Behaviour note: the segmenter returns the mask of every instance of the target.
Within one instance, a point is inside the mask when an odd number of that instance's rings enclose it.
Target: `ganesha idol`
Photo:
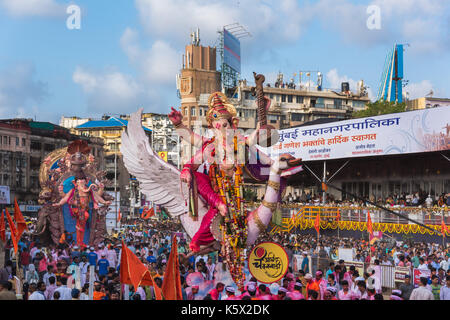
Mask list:
[[[212,251],[219,251],[238,287],[242,287],[244,279],[243,266],[246,260],[245,249],[254,244],[259,234],[266,231],[274,211],[277,207],[286,184],[286,178],[302,170],[300,165],[301,159],[296,159],[287,154],[280,155],[277,159],[272,159],[258,150],[255,145],[261,132],[259,128],[246,137],[237,130],[239,120],[234,106],[228,103],[226,96],[217,91],[209,97],[209,109],[205,115],[213,137],[209,138],[198,135],[182,124],[182,114],[173,108],[169,116],[175,127],[178,135],[186,142],[199,149],[191,159],[185,163],[181,172],[175,167],[159,158],[151,148],[140,124],[142,109],[132,115],[126,131],[122,135],[121,151],[124,157],[124,163],[130,173],[139,179],[142,192],[151,200],[165,208],[172,217],[179,217],[186,232],[191,239],[190,246],[191,252],[180,260],[185,261],[188,256],[194,254],[205,254]],[[251,178],[266,184],[266,192],[261,205],[254,210],[250,210],[244,200],[244,179]]]
[[[90,151],[86,141],[77,140],[71,143],[68,147],[57,150],[48,155],[41,166],[40,175],[40,181],[43,189],[40,195],[40,202],[43,206],[39,213],[36,234],[42,236],[48,240],[49,235],[53,243],[62,243],[71,238],[79,247],[97,244],[102,241],[106,234],[106,228],[105,215],[111,202],[112,197],[104,193],[104,187],[108,182],[104,177],[104,172],[98,170],[96,161]]]

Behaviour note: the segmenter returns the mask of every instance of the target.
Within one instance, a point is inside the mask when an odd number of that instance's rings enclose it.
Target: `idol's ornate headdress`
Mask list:
[[[214,92],[209,96],[208,103],[209,109],[206,114],[206,119],[211,127],[212,121],[220,119],[225,119],[230,120],[236,117],[237,113],[235,107],[231,104],[229,104],[226,95],[221,92]]]
[[[90,148],[88,145],[87,141],[80,140],[76,140],[69,144],[67,148],[67,152],[71,155],[70,160],[71,164],[85,165],[87,161],[86,156],[86,155],[90,153]]]

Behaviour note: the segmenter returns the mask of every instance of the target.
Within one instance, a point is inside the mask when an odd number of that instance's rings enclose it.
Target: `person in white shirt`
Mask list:
[[[428,279],[424,277],[423,276],[420,280],[419,287],[413,290],[412,292],[409,300],[434,300],[434,296],[431,290],[427,288]]]
[[[106,259],[108,260],[109,264],[110,267],[115,268],[116,268],[117,264],[117,255],[115,250],[111,247],[111,248],[107,250],[106,255]]]
[[[214,276],[215,268],[216,264],[212,262],[212,258],[210,255],[207,259],[206,267],[207,271],[207,279],[205,280],[213,280]]]
[[[424,259],[422,257],[421,259],[420,257],[419,262],[420,263],[417,269],[419,270],[423,270],[424,271],[429,270],[428,266],[425,263]]]
[[[54,269],[52,265],[48,265],[47,267],[47,271],[43,276],[43,282],[44,282],[46,286],[48,286],[50,285],[48,279],[52,276],[56,278],[55,274],[53,273]]]
[[[425,203],[427,207],[431,207],[433,203],[433,200],[429,194],[425,201]]]
[[[67,278],[61,277],[61,281],[62,285],[55,290],[55,292],[59,292],[60,296],[59,300],[72,300],[72,295],[71,293],[72,289],[67,287]]]
[[[34,283],[30,284],[29,289],[30,292],[32,292],[30,296],[29,294],[28,300],[46,300],[44,292],[45,292],[46,288],[45,283],[41,281],[37,284]]]

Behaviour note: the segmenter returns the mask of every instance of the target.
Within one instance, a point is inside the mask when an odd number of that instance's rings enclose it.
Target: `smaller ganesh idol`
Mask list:
[[[98,209],[100,204],[107,206],[111,204],[111,201],[106,201],[102,196],[103,186],[99,187],[92,179],[85,174],[83,168],[88,162],[87,156],[89,155],[90,149],[85,141],[77,140],[69,145],[67,150],[68,158],[68,164],[71,172],[70,176],[62,181],[58,188],[59,194],[63,197],[58,201],[52,205],[56,207],[67,205],[71,217],[75,219],[76,241],[77,245],[81,247],[86,247],[89,242],[89,238],[85,240],[85,230],[91,216],[90,212],[94,209]],[[66,230],[71,227],[68,219],[65,219]],[[64,208],[63,213],[64,216]]]

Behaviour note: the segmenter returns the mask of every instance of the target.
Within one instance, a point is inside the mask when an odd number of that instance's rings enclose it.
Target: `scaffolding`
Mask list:
[[[225,30],[239,40],[243,38],[251,36],[250,32],[247,31],[243,26],[236,22],[232,24],[226,25],[220,30],[218,32],[219,36],[218,41],[217,52],[220,57],[220,70],[221,76],[222,90],[224,93],[230,89],[237,87],[238,83],[240,79],[240,71],[234,68],[225,62],[225,35],[224,37]]]

